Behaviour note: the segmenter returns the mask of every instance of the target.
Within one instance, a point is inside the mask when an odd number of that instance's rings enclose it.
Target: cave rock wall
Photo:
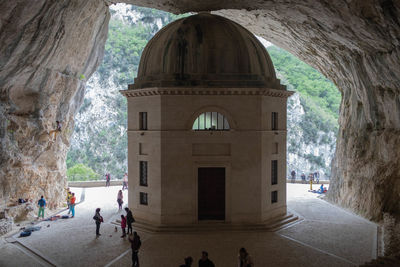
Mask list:
[[[65,199],[66,169],[65,161],[73,128],[73,118],[83,99],[86,80],[101,62],[108,29],[109,12],[106,3],[100,0],[70,1],[20,0],[22,1],[0,1],[0,136],[1,140],[0,163],[0,204],[19,198],[39,199],[42,194],[48,201],[50,208],[56,207]],[[54,129],[56,120],[62,121],[62,129],[53,143],[49,132]]]

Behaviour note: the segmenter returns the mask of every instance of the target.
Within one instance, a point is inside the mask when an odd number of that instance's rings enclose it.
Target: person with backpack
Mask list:
[[[127,214],[126,213],[127,225],[127,233],[130,234],[128,233],[132,234],[132,223],[136,221],[135,220],[132,214],[132,211],[127,207],[126,206],[125,210]]]
[[[46,206],[46,202],[43,196],[43,194],[38,202],[39,209],[38,214],[38,220],[42,215],[43,220],[44,218],[44,211]]]
[[[139,260],[138,253],[141,246],[141,242],[140,237],[137,233],[136,230],[133,234],[133,238],[130,234],[129,240],[131,244],[132,254],[132,267],[136,267],[135,266],[139,267]]]
[[[102,209],[98,208],[97,208],[95,212],[95,214],[93,218],[95,220],[96,226],[96,237],[99,237],[101,235],[99,231],[100,231],[100,224],[104,221],[102,216],[100,214],[100,210]]]
[[[70,201],[70,210],[69,210],[72,214],[72,219],[75,215],[75,204],[76,200],[75,193],[72,193]]]

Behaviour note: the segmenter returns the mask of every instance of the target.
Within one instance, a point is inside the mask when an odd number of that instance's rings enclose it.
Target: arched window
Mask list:
[[[228,131],[230,128],[228,121],[223,115],[217,112],[204,112],[197,117],[193,124],[192,130],[211,130]]]

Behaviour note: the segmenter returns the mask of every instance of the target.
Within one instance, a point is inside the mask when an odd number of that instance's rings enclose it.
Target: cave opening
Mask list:
[[[121,179],[127,169],[126,152],[127,144],[126,129],[127,113],[126,100],[119,94],[119,90],[125,90],[136,75],[142,50],[149,39],[159,30],[170,22],[187,15],[176,16],[170,13],[123,4],[117,4],[110,7],[111,17],[103,62],[88,81],[83,103],[76,116],[74,132],[71,139],[71,145],[67,158],[67,176],[69,181],[80,180],[104,180],[107,173],[111,173],[111,179]],[[288,52],[272,44],[261,37],[258,37],[267,49],[273,61],[278,77],[289,89],[298,92],[289,99],[288,108],[287,173],[288,179],[292,171],[296,171],[296,180],[300,180],[303,173],[308,181],[310,173],[319,173],[321,180],[329,180],[331,173],[331,162],[334,153],[338,126],[337,120],[340,101],[340,92],[331,82],[314,69],[298,59]]]

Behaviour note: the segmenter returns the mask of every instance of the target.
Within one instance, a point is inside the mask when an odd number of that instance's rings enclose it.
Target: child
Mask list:
[[[126,217],[123,215],[121,215],[121,224],[122,234],[121,238],[124,238],[126,235],[126,230],[125,230],[127,222]]]

